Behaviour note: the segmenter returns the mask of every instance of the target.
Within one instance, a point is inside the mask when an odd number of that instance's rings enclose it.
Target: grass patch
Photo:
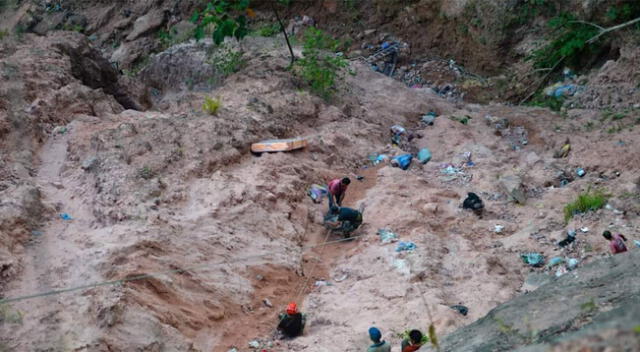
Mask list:
[[[563,105],[566,98],[562,96],[560,97],[548,96],[541,91],[541,92],[537,94],[531,101],[526,104],[532,106],[549,108],[550,110],[558,112],[560,111]]]
[[[155,176],[155,172],[149,167],[148,166],[144,166],[138,170],[138,176],[143,179],[148,180],[154,177]]]
[[[220,100],[208,97],[205,97],[205,101],[202,106],[202,108],[204,112],[210,115],[216,115],[218,111],[222,104]]]
[[[0,323],[17,324],[22,324],[23,320],[23,314],[21,311],[14,309],[11,305],[7,304],[0,304]]]
[[[255,35],[256,34],[263,37],[272,37],[276,35],[281,31],[280,29],[280,25],[277,23],[273,23],[262,26],[255,31]]]
[[[588,212],[589,211],[594,211],[602,208],[606,205],[608,197],[604,193],[600,191],[596,191],[592,192],[589,190],[581,194],[580,194],[576,200],[566,205],[564,209],[564,219],[567,223],[574,215]]]
[[[216,76],[221,80],[234,73],[239,71],[246,63],[242,52],[228,47],[222,47],[217,49],[212,53],[207,61],[214,68]]]

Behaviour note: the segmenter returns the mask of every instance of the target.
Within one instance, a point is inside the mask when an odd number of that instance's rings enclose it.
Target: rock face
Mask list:
[[[628,351],[640,349],[640,341],[633,330],[640,322],[640,252],[617,255],[594,262],[570,274],[554,279],[534,291],[516,298],[492,310],[483,318],[446,336],[441,343],[443,351],[506,351],[539,352],[552,350],[565,351],[584,351],[588,346],[590,351],[600,350],[606,346],[617,351]]]
[[[164,21],[164,15],[163,11],[159,10],[154,10],[139,18],[135,21],[133,29],[126,38],[128,41],[132,41],[147,33],[148,33],[161,26]]]

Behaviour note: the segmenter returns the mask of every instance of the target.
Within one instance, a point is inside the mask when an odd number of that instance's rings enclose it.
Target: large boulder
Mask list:
[[[134,27],[127,37],[127,41],[132,41],[160,27],[163,23],[165,18],[163,10],[156,9],[137,19],[134,23]]]

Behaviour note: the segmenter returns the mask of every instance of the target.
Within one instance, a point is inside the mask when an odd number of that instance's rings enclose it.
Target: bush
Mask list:
[[[260,36],[267,37],[271,37],[277,35],[280,31],[280,25],[277,23],[271,23],[273,24],[266,25],[262,27],[257,30],[257,34]]]
[[[564,209],[564,218],[567,223],[575,214],[585,213],[589,211],[594,211],[602,208],[606,205],[608,197],[603,193],[599,191],[592,192],[588,191],[580,194],[576,200],[566,205]]]
[[[295,72],[309,88],[313,93],[327,100],[331,98],[337,91],[336,85],[341,77],[341,70],[348,66],[348,62],[344,58],[336,56],[333,52],[326,52],[326,50],[334,51],[339,47],[339,42],[323,32],[315,28],[311,27],[306,30],[304,34],[303,53],[304,57],[296,62]]]
[[[226,47],[222,47],[221,49],[217,50],[212,54],[207,62],[213,66],[217,74],[223,78],[228,76],[233,73],[237,72],[244,66],[245,62],[243,58],[243,53],[239,51]]]
[[[205,97],[205,101],[202,106],[203,111],[209,115],[213,115],[217,114],[218,111],[221,106],[222,105],[220,100],[218,99],[214,99],[209,97]]]
[[[148,166],[144,166],[138,170],[138,176],[143,179],[148,180],[154,177],[155,176],[155,172],[149,167]]]

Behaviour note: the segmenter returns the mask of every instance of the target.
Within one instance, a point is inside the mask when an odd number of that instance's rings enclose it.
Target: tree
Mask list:
[[[197,25],[194,35],[197,41],[205,37],[206,28],[213,26],[212,39],[217,46],[222,43],[226,37],[234,37],[239,40],[248,35],[247,20],[246,15],[253,13],[249,7],[250,0],[213,0],[208,2],[205,9],[201,11],[196,11],[190,20]]]

